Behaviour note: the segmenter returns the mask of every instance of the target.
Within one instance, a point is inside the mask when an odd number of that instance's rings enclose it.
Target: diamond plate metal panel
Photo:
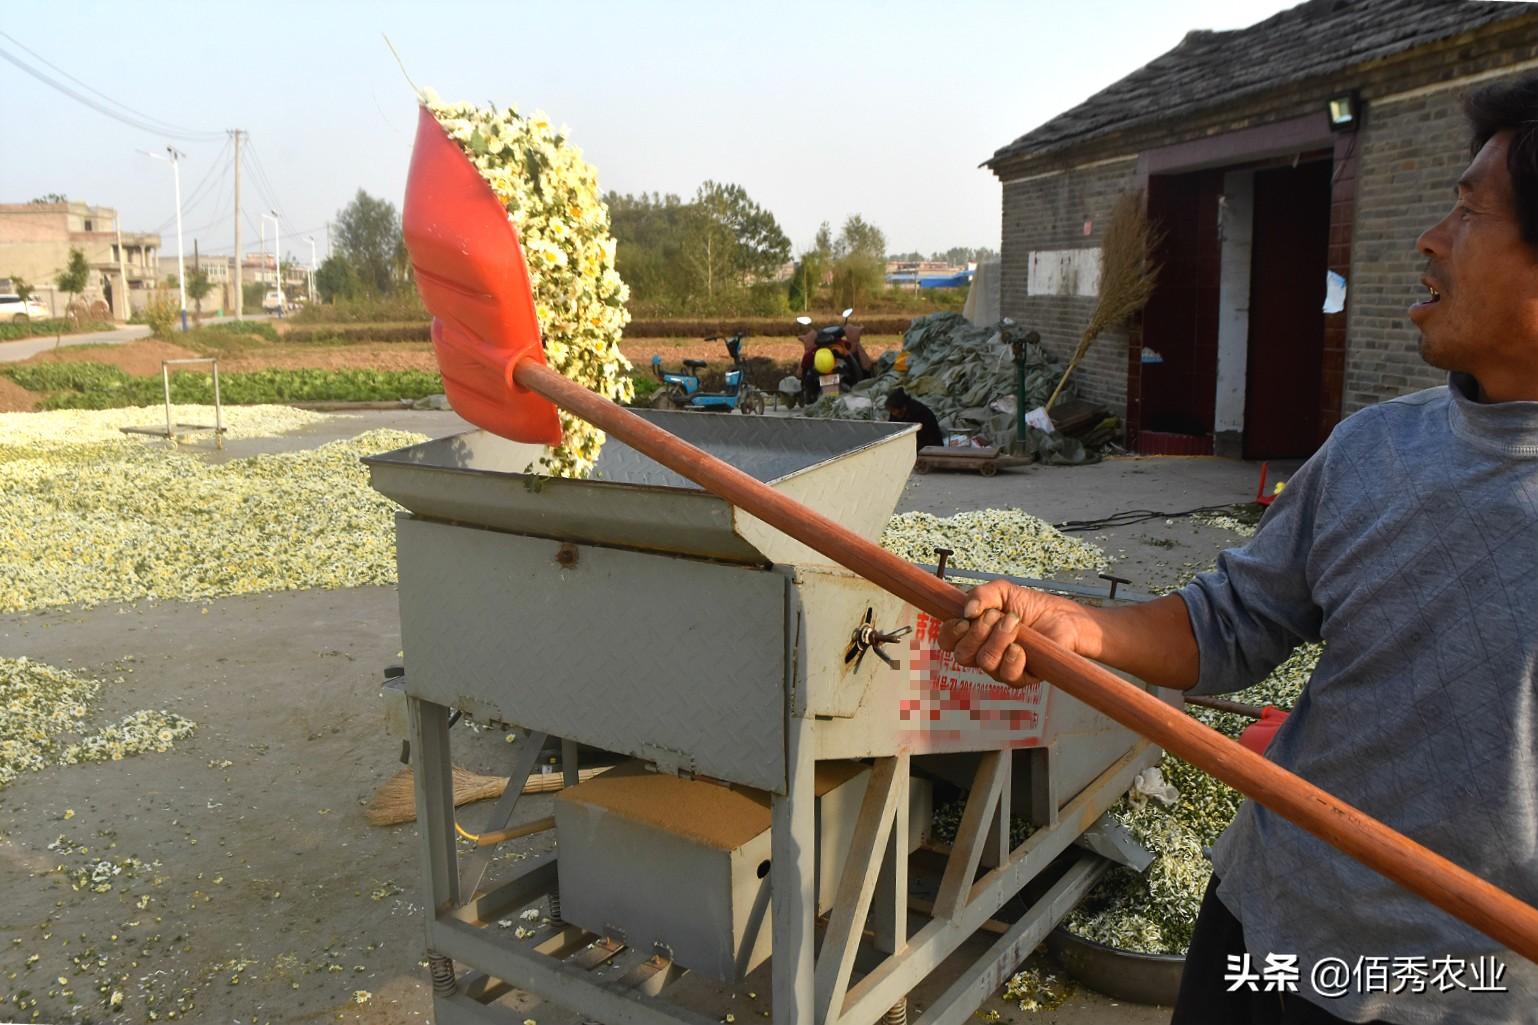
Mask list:
[[[598,547],[576,547],[574,564],[557,563],[559,542],[418,520],[404,515],[397,518],[401,613],[408,691],[418,697],[660,764],[785,793],[786,578],[777,572]]]

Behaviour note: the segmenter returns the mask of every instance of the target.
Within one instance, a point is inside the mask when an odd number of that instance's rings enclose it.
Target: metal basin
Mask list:
[[[1155,955],[1121,950],[1079,937],[1060,926],[1048,935],[1047,946],[1071,976],[1090,988],[1104,995],[1136,1003],[1169,1007],[1173,1005],[1177,997],[1186,959],[1177,955]]]
[[[540,447],[515,443],[484,431],[474,431],[367,458],[372,486],[420,517],[566,541],[654,551],[749,564],[819,563],[827,560],[617,440],[607,441],[590,480],[544,479],[524,472],[541,453]],[[638,411],[640,415],[874,542],[888,521],[915,459],[915,426],[902,423],[776,418]]]

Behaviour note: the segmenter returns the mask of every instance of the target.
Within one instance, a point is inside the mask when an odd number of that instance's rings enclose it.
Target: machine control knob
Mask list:
[[[892,643],[912,632],[912,626],[903,626],[894,631],[883,631],[873,624],[873,609],[868,607],[860,623],[853,632],[850,644],[846,651],[844,661],[846,665],[852,662],[857,672],[866,652],[871,650],[892,669],[900,669],[900,662],[891,656],[883,649],[883,645]]]

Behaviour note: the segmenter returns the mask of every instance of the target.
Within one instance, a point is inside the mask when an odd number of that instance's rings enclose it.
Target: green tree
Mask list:
[[[826,260],[831,260],[836,254],[836,244],[829,221],[822,221],[814,237],[812,251]]]
[[[35,198],[30,201],[30,205],[53,205],[67,202],[67,197],[61,194],[55,193],[47,193],[42,196]]]
[[[201,301],[206,298],[212,289],[212,284],[207,272],[196,267],[186,276],[186,294],[194,303],[195,308],[194,315],[196,321],[200,323],[201,317]]]
[[[724,230],[731,240],[730,258],[731,272],[739,276],[766,276],[772,274],[790,257],[790,242],[771,213],[752,200],[741,186],[707,180],[698,189],[693,204],[699,214]]]
[[[858,214],[852,214],[845,221],[835,247],[836,255],[840,258],[855,254],[871,257],[884,263],[886,256],[886,239],[880,229],[866,221]]]
[[[984,247],[975,248],[971,247],[952,247],[944,251],[934,253],[932,258],[937,261],[941,261],[954,265],[963,265],[970,262],[980,262],[998,256],[994,250]]]
[[[332,254],[317,269],[315,275],[316,289],[322,301],[329,303],[339,299],[348,300],[362,297],[365,292],[363,282],[349,260],[340,254]]]
[[[372,197],[360,188],[353,200],[337,214],[336,249],[352,267],[366,294],[383,295],[391,294],[397,285],[396,255],[400,246],[401,228],[399,216],[394,206],[387,200]]]
[[[12,276],[11,281],[14,293],[24,301],[35,294],[35,287],[18,276]]]
[[[613,233],[618,243],[615,264],[630,287],[634,305],[661,310],[727,310],[770,301],[767,295],[750,296],[745,289],[752,280],[770,277],[789,257],[790,242],[771,213],[753,201],[741,186],[706,180],[689,203],[674,194],[605,195]]]
[[[90,269],[83,252],[79,249],[72,247],[69,252],[66,267],[55,276],[55,285],[66,294],[77,296],[83,292],[89,279]]]

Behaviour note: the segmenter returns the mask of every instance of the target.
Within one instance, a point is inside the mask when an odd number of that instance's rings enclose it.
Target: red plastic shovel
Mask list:
[[[918,608],[945,620],[961,616],[965,594],[738,470],[554,372],[545,363],[528,277],[518,238],[500,202],[428,110],[421,109],[402,221],[422,299],[435,317],[432,334],[449,401],[464,419],[515,442],[556,444],[560,439],[557,405]],[[1538,910],[1089,661],[1024,628],[1017,637],[1034,672],[1114,720],[1148,738],[1529,959],[1538,962]]]

